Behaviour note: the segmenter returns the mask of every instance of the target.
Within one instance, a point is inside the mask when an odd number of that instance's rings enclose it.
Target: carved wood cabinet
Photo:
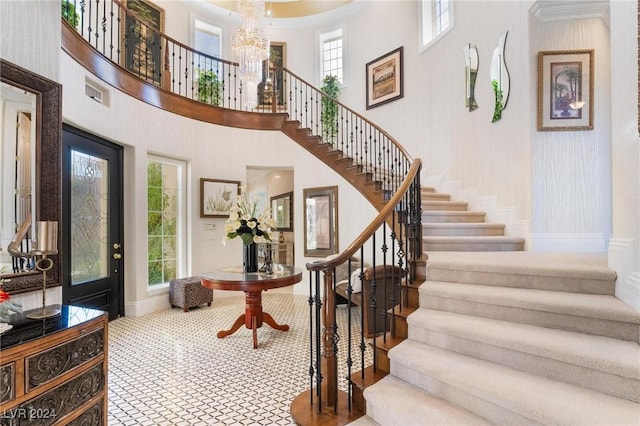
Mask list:
[[[12,329],[0,334],[0,426],[29,425],[107,425],[107,390],[108,362],[107,349],[108,315],[102,311],[71,306],[61,306],[61,314],[55,317],[39,320],[29,320],[21,316],[14,321]]]

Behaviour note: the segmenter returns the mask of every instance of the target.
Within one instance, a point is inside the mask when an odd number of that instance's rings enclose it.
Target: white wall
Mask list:
[[[448,188],[460,188],[460,192],[493,199],[495,206],[510,208],[522,222],[535,221],[533,232],[557,234],[603,234],[613,229],[609,263],[619,272],[621,292],[637,293],[639,278],[638,240],[640,236],[639,201],[640,185],[636,106],[636,1],[614,0],[611,4],[611,103],[607,100],[607,56],[606,28],[594,21],[574,24],[580,34],[571,44],[545,37],[546,25],[560,37],[565,31],[554,24],[534,23],[529,16],[530,1],[455,1],[455,30],[422,54],[418,47],[418,3],[414,1],[355,2],[353,9],[358,12],[339,19],[320,17],[305,25],[295,22],[283,28],[269,28],[272,40],[287,42],[287,66],[310,83],[316,80],[315,32],[343,23],[347,36],[348,76],[341,100],[383,127],[415,156],[425,160],[424,175]],[[132,186],[126,207],[127,255],[126,298],[135,312],[145,312],[146,290],[143,204],[134,196],[145,191],[143,171],[148,151],[190,159],[192,190],[201,176],[243,180],[246,162],[232,155],[246,152],[258,138],[270,147],[264,155],[264,164],[282,166],[286,162],[295,169],[295,196],[299,207],[303,188],[340,183],[340,248],[344,247],[374,212],[355,191],[303,149],[295,147],[280,133],[256,132],[210,126],[172,116],[114,93],[109,113],[102,112],[81,93],[85,73],[64,55],[51,57],[60,47],[59,6],[56,2],[0,1],[0,56],[65,84],[63,119],[125,146],[126,181]],[[589,45],[596,49],[596,78],[606,79],[596,83],[596,132],[569,132],[563,135],[539,135],[535,130],[535,57],[538,49],[582,48]],[[405,46],[405,97],[399,100],[366,112],[364,93],[364,64],[399,46]],[[192,273],[202,273],[215,263],[238,262],[240,249],[219,247],[224,219],[212,235],[200,232],[196,192],[192,192]],[[489,60],[500,34],[507,30],[506,59],[511,78],[511,93],[501,121],[491,124],[493,95],[489,82]],[[574,196],[569,204],[556,195],[543,194],[545,188],[555,188],[554,179],[546,175],[540,159],[552,159],[557,149],[577,174],[564,173],[560,193],[589,184],[596,193]],[[477,45],[480,61],[476,95],[480,108],[470,113],[464,107],[464,59],[461,48],[468,43]],[[167,10],[167,32],[180,41],[188,42],[190,12],[184,12],[179,2],[162,2]],[[233,148],[219,156],[214,146],[220,140],[235,140]],[[310,259],[302,258],[302,235],[296,232],[296,258],[300,266]],[[19,27],[17,16],[28,16],[38,32]],[[611,142],[611,185],[605,168],[608,138]],[[557,219],[549,210],[562,210],[575,220]],[[302,229],[301,215],[295,214],[295,229]],[[211,163],[212,151],[222,160]],[[586,176],[587,170],[595,170],[597,177]],[[601,132],[609,126],[610,136]]]
[[[609,246],[609,264],[618,274],[616,295],[640,313],[640,139],[638,135],[638,66],[636,53],[638,48],[637,35],[637,1],[616,0],[611,2],[610,18],[611,24],[611,46],[612,164],[613,237]]]
[[[294,218],[296,254],[300,266],[305,264],[302,248],[302,188],[313,186],[340,185],[340,220],[345,241],[353,239],[367,224],[361,220],[362,215],[352,213],[369,210],[373,219],[373,207],[361,206],[363,198],[334,172],[329,170],[310,154],[293,143],[281,132],[248,130],[219,126],[187,119],[140,102],[112,88],[109,92],[110,105],[99,104],[84,95],[84,82],[87,72],[67,55],[61,53],[61,68],[65,70],[62,80],[65,90],[65,97],[74,101],[65,103],[63,113],[65,122],[126,147],[125,154],[125,315],[137,315],[169,305],[165,290],[147,289],[146,197],[138,196],[146,193],[146,153],[151,153],[187,160],[190,168],[189,209],[190,238],[192,275],[200,275],[215,268],[240,263],[241,241],[233,240],[222,246],[225,219],[200,219],[199,214],[198,180],[202,177],[242,181],[246,184],[246,166],[287,167],[294,169],[296,213]],[[216,224],[216,230],[205,230],[205,222]]]
[[[594,49],[594,129],[589,131],[552,131],[538,132],[532,125],[532,180],[533,184],[532,205],[532,249],[537,250],[592,251],[605,252],[611,232],[611,102],[609,29],[602,19],[585,19],[543,23],[531,16],[531,31],[532,83],[536,83],[535,56],[538,51],[579,50]],[[535,111],[532,115],[532,124],[536,120]],[[531,93],[536,93],[534,86]]]

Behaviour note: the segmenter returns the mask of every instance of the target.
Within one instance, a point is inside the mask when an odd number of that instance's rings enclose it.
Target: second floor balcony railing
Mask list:
[[[395,192],[410,167],[411,156],[382,129],[351,109],[325,94],[299,76],[284,68],[263,68],[263,81],[258,87],[258,105],[249,111],[244,105],[244,93],[237,63],[214,57],[198,51],[162,33],[161,26],[163,19],[160,11],[149,10],[143,14],[127,8],[120,0],[62,0],[62,18],[94,49],[111,62],[149,84],[184,98],[226,109],[262,113],[285,113],[302,128],[308,128],[313,135],[317,135],[334,150],[341,152],[381,185],[389,196]],[[333,111],[330,117],[325,116],[325,110]],[[326,109],[328,102],[336,107]]]

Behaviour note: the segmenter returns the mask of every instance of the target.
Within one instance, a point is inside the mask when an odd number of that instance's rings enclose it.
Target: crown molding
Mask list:
[[[610,2],[607,0],[539,0],[532,5],[530,13],[537,17],[541,22],[551,22],[568,20],[587,19],[602,19],[607,27],[609,26],[609,6]]]

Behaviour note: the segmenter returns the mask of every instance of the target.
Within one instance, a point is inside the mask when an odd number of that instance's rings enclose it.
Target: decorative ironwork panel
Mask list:
[[[28,372],[27,392],[48,382],[62,374],[102,354],[104,349],[104,329],[99,329],[92,333],[65,344],[61,345],[27,358]]]
[[[107,277],[109,268],[109,253],[108,249],[109,233],[108,225],[109,221],[108,202],[110,195],[108,191],[108,161],[104,159],[73,150],[71,151],[71,284],[75,285]]]
[[[15,399],[15,362],[10,363],[0,367],[0,402],[4,403],[5,402]]]
[[[76,378],[57,387],[35,398],[20,405],[16,411],[20,417],[15,418],[20,425],[34,425],[43,426],[50,425],[58,421],[84,404],[105,390],[105,378],[103,370],[103,365],[100,364]]]

